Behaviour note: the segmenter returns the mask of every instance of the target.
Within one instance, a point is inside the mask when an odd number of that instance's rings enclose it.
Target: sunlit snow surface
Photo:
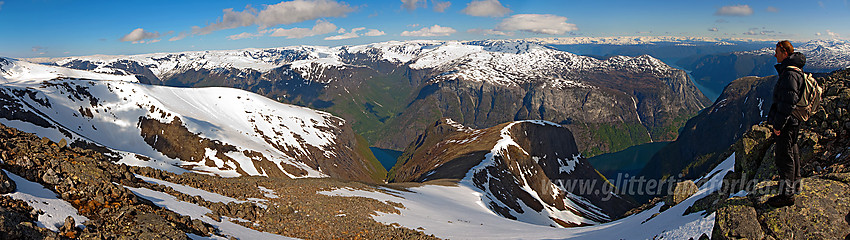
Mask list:
[[[139,166],[148,166],[179,173],[189,169],[197,172],[227,177],[240,176],[237,167],[249,175],[268,175],[254,166],[254,161],[260,161],[255,157],[248,157],[245,151],[260,153],[286,173],[280,164],[288,164],[305,171],[306,175],[299,177],[326,177],[327,175],[309,167],[297,158],[312,155],[313,150],[307,149],[310,145],[325,153],[326,157],[332,157],[335,151],[327,148],[336,142],[336,133],[327,129],[336,129],[346,121],[330,114],[292,105],[283,104],[259,95],[238,89],[216,87],[208,88],[178,88],[138,84],[134,76],[122,76],[74,70],[58,67],[48,66],[1,58],[0,91],[9,96],[19,96],[15,91],[35,91],[34,95],[26,95],[19,97],[24,110],[38,113],[52,125],[63,127],[70,138],[55,128],[46,128],[22,121],[0,118],[0,123],[45,137],[57,142],[64,138],[71,141],[80,140],[100,144],[118,152],[121,163]],[[224,161],[216,156],[216,150],[207,149],[205,159],[173,159],[152,148],[141,136],[139,124],[141,117],[168,123],[178,117],[190,133],[197,133],[200,137],[219,141],[224,144],[235,146],[235,151],[224,153],[234,161]],[[85,116],[82,110],[89,110],[92,116]],[[136,154],[152,159],[142,161]],[[94,100],[82,92],[90,93]]]
[[[69,203],[59,198],[55,193],[38,183],[32,182],[10,172],[2,170],[8,175],[10,179],[16,183],[17,187],[16,191],[4,195],[16,199],[25,201],[30,206],[45,213],[39,215],[36,223],[38,227],[43,227],[55,231],[64,225],[65,218],[69,216],[73,217],[76,226],[83,228],[86,227],[82,223],[88,220],[86,217],[79,215],[78,211]]]
[[[722,180],[726,173],[734,169],[734,155],[725,160],[710,172],[712,177],[693,196],[661,213],[657,216],[643,223],[654,214],[660,212],[661,204],[642,212],[619,220],[590,227],[556,228],[525,223],[504,218],[495,214],[482,203],[480,193],[475,187],[462,182],[457,186],[448,186],[428,185],[410,188],[410,192],[405,192],[389,190],[391,194],[344,188],[319,193],[336,196],[356,196],[401,203],[405,206],[400,210],[401,214],[380,213],[373,219],[387,224],[396,223],[407,228],[414,229],[422,228],[423,232],[443,238],[458,239],[652,239],[657,236],[663,239],[680,239],[697,238],[704,233],[710,237],[714,224],[714,214],[703,217],[703,211],[682,216],[686,209],[696,201],[720,189]]]
[[[147,182],[166,186],[170,187],[176,191],[192,196],[201,196],[204,200],[212,202],[228,203],[231,202],[239,203],[245,201],[238,201],[237,199],[225,196],[200,189],[195,188],[158,179],[137,175],[135,176]]]
[[[213,212],[209,209],[192,203],[181,201],[175,197],[166,193],[160,192],[145,188],[134,188],[124,186],[135,194],[151,201],[158,206],[165,208],[180,214],[189,216],[193,219],[198,219],[208,224],[215,226],[226,237],[235,237],[239,239],[294,239],[269,233],[257,231],[234,223],[225,219],[219,222],[212,219],[205,214]],[[198,236],[192,236],[194,238],[199,240]]]

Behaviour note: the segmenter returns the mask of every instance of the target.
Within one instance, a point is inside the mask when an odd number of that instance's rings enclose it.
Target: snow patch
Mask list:
[[[166,208],[179,214],[189,216],[193,219],[198,219],[219,229],[222,236],[215,237],[234,237],[240,239],[295,239],[282,236],[250,229],[227,220],[217,221],[210,218],[205,214],[213,212],[207,208],[192,203],[181,201],[169,194],[145,188],[136,188],[124,186],[135,194],[146,199],[151,201],[158,206]]]
[[[16,191],[12,193],[4,194],[5,195],[25,202],[35,209],[45,212],[39,215],[36,222],[37,226],[46,228],[57,232],[64,224],[65,218],[69,216],[73,218],[77,227],[86,228],[82,223],[89,220],[86,217],[79,215],[78,211],[69,203],[61,199],[53,192],[45,188],[41,184],[34,182],[28,180],[10,172],[2,170],[8,175],[10,179],[16,183],[17,187]]]

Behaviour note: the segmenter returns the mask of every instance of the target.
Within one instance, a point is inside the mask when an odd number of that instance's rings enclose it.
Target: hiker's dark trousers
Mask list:
[[[784,128],[780,130],[780,135],[776,138],[775,151],[775,162],[780,178],[780,194],[789,195],[793,195],[795,192],[795,185],[801,177],[800,172],[800,157],[797,142],[800,128],[799,124],[793,124],[789,122]],[[789,119],[789,121],[796,121],[796,119]]]

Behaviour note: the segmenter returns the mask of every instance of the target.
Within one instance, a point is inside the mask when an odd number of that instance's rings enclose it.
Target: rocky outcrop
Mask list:
[[[117,165],[109,161],[107,157],[94,151],[77,148],[61,148],[58,144],[15,129],[0,125],[0,150],[6,158],[0,166],[7,170],[31,181],[39,183],[56,192],[59,197],[77,208],[80,214],[90,219],[83,230],[64,226],[60,229],[63,237],[86,239],[118,238],[124,236],[133,236],[140,239],[187,239],[186,233],[191,233],[201,236],[209,236],[208,226],[203,224],[197,225],[176,213],[156,206],[138,197],[128,190],[114,183],[130,186],[146,186],[146,183],[134,177],[127,166]],[[32,222],[35,217],[28,215],[32,211],[25,207],[4,207],[7,211],[0,211],[6,218],[4,225],[8,227],[10,222],[19,222],[16,227],[7,228],[9,236],[25,236],[38,238],[57,235],[45,229],[36,228]]]
[[[412,181],[421,182],[442,179],[454,179],[478,189],[483,194],[482,201],[495,213],[510,219],[526,218],[540,213],[551,218],[544,221],[553,226],[570,227],[595,224],[610,221],[618,217],[631,207],[631,203],[612,193],[613,187],[580,154],[570,131],[551,122],[535,121],[510,122],[486,129],[475,129],[463,126],[449,119],[443,119],[428,127],[427,131],[409,146],[389,174],[391,181],[399,182]],[[584,220],[579,221],[571,220],[566,216],[574,216]],[[586,189],[584,184],[596,184]]]

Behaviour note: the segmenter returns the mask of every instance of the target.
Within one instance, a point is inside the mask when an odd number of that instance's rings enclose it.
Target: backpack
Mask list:
[[[803,81],[801,91],[801,96],[799,100],[792,111],[792,115],[803,122],[805,122],[818,111],[820,104],[823,90],[814,78],[811,73],[804,73],[800,68],[793,66],[788,66],[789,69],[796,71],[803,75]]]

